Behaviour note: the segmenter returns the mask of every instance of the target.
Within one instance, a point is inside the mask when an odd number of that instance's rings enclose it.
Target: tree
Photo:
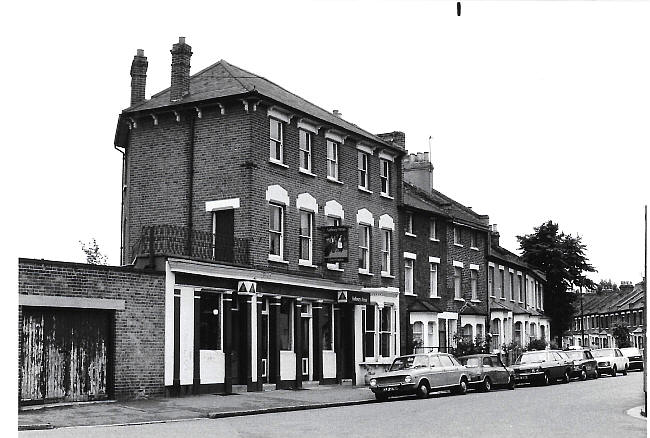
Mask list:
[[[615,339],[617,348],[622,348],[631,347],[630,339],[630,334],[629,330],[626,326],[620,325],[616,325],[613,331],[613,336]]]
[[[614,292],[618,292],[619,290],[618,285],[615,283],[610,279],[604,280],[606,279],[602,279],[599,283],[596,284],[596,293],[599,294],[607,290],[610,290]]]
[[[108,265],[108,257],[101,253],[95,238],[93,238],[92,241],[87,244],[79,240],[82,250],[86,256],[86,261],[88,264],[101,265]]]
[[[594,282],[584,276],[584,272],[596,272],[595,268],[589,264],[585,254],[586,245],[582,244],[580,236],[574,237],[559,231],[559,225],[549,220],[538,227],[534,228],[534,233],[522,236],[517,236],[524,261],[541,270],[546,275],[546,284],[544,290],[544,303],[545,313],[551,318],[551,338],[559,337],[569,328],[572,317],[574,313],[572,304],[575,299],[575,295],[571,293],[566,293],[567,289],[571,289],[575,286],[594,287]]]

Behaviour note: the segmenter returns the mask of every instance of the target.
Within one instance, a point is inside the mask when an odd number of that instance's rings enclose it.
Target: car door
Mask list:
[[[429,375],[431,389],[432,388],[442,387],[446,385],[444,384],[445,375],[444,368],[442,364],[438,355],[433,355],[429,357],[430,365],[430,370]]]
[[[625,369],[625,359],[626,359],[622,353],[617,347],[615,350],[615,360],[617,367],[618,370],[621,371]]]
[[[441,362],[443,366],[443,379],[445,386],[451,386],[457,383],[459,379],[459,374],[457,368],[453,363],[448,355],[443,354],[439,356]]]
[[[558,379],[562,377],[564,373],[565,366],[564,365],[564,361],[558,353],[554,352],[549,352],[548,354],[550,362],[549,366],[551,367],[551,377],[554,379]]]
[[[508,384],[510,376],[505,366],[499,357],[495,355],[496,356],[490,356],[493,364],[494,373],[494,377],[493,382],[497,384]]]

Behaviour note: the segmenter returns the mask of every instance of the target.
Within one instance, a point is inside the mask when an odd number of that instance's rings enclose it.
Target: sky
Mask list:
[[[9,249],[3,256],[15,277],[17,257],[84,262],[79,241],[95,239],[112,264],[119,264],[121,154],[112,147],[118,113],[130,103],[130,64],[138,48],[148,57],[147,97],[169,86],[172,44],[182,35],[193,48],[192,74],[222,59],[265,77],[328,110],[338,109],[346,119],[373,133],[404,130],[409,153],[428,151],[430,135],[435,188],[498,223],[502,246],[517,251],[517,237],[550,219],[558,223],[563,232],[581,236],[591,263],[600,271],[590,278],[641,281],[644,267],[644,206],[650,198],[648,163],[650,107],[650,2],[578,1],[464,1],[460,18],[454,1],[318,1],[278,2],[208,2],[203,7],[187,2],[12,2],[4,7],[2,85],[5,102],[3,110],[3,197],[7,202]]]

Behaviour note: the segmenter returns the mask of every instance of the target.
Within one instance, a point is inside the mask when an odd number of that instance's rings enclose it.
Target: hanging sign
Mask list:
[[[349,226],[324,226],[319,229],[323,231],[325,252],[324,259],[326,263],[348,262],[349,257],[348,256],[349,249],[348,240],[348,234]]]

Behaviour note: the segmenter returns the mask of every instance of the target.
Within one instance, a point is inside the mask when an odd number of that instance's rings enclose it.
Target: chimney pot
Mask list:
[[[339,110],[335,109],[334,111],[333,109],[333,115],[340,118],[342,115],[342,114]]]
[[[179,37],[179,44],[185,44],[185,37]]]

